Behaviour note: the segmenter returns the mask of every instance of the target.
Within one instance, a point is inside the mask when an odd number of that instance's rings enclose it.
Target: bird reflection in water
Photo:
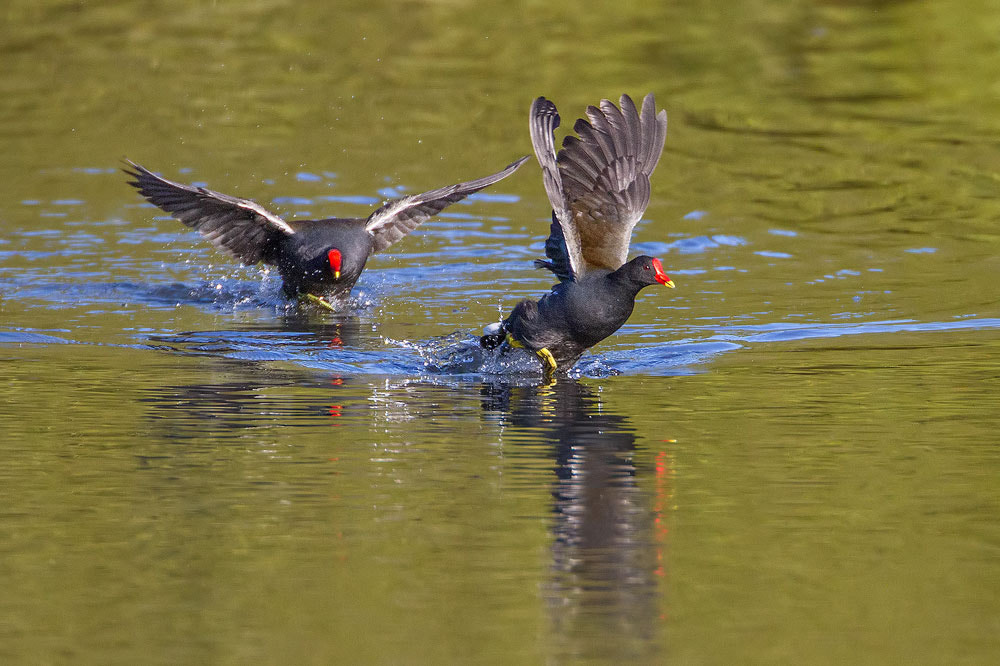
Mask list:
[[[236,440],[247,450],[272,451],[278,438],[273,428],[313,427],[319,418],[334,428],[368,419],[370,388],[339,373],[333,373],[324,377],[303,377],[301,373],[265,365],[249,364],[235,359],[217,358],[205,363],[213,381],[178,385],[166,384],[149,388],[140,401],[149,408],[150,421],[160,440],[174,443]]]
[[[551,576],[546,592],[556,635],[565,643],[558,648],[569,656],[606,660],[643,659],[654,656],[663,618],[659,604],[658,582],[665,574],[664,550],[667,532],[664,511],[669,508],[669,459],[665,452],[656,459],[654,497],[638,484],[641,469],[634,460],[637,436],[627,417],[604,410],[598,397],[590,388],[569,380],[542,387],[483,386],[484,410],[498,414],[505,427],[505,445],[550,443],[555,463],[552,491],[553,527]]]
[[[321,319],[308,312],[301,309],[287,311],[281,318],[281,330],[291,333],[307,332],[315,339],[323,340],[327,349],[338,350],[354,346],[359,341],[361,328],[360,319],[355,315],[340,313],[332,315],[328,313]]]

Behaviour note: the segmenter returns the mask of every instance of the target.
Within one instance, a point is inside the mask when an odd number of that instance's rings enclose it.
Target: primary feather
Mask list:
[[[248,266],[264,260],[268,251],[276,242],[276,235],[291,235],[295,233],[286,221],[253,201],[230,196],[201,187],[180,184],[157,175],[130,160],[125,160],[132,169],[124,171],[135,180],[130,182],[147,200],[198,232],[218,247],[226,251]]]
[[[648,205],[650,193],[650,177],[661,155],[666,135],[667,119],[665,111],[655,112],[655,98],[650,94],[644,98],[641,113],[627,94],[620,98],[620,108],[608,100],[587,108],[587,119],[580,119],[573,125],[577,136],[567,135],[559,152],[555,153],[552,132],[560,124],[555,105],[540,96],[532,106],[529,125],[536,155],[542,167],[545,187],[559,228],[554,224],[546,249],[547,262],[540,262],[562,279],[578,280],[588,271],[598,269],[615,270],[626,262],[632,232]]]
[[[365,228],[374,238],[374,252],[382,251],[406,235],[424,221],[451,205],[478,191],[507,177],[516,170],[529,158],[525,156],[512,163],[499,172],[482,178],[445,187],[387,202],[371,214],[366,222]]]

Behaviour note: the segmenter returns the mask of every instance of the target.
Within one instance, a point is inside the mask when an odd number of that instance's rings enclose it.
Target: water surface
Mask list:
[[[0,404],[0,658],[6,663],[950,663],[994,663],[1000,640],[1000,522],[998,250],[999,14],[990,3],[699,1],[675,7],[649,3],[601,8],[554,3],[493,9],[465,2],[174,4],[168,7],[12,1],[0,26],[2,153],[0,163]],[[460,363],[480,327],[551,284],[530,262],[542,253],[549,210],[535,165],[455,206],[370,262],[348,314],[332,315],[287,304],[276,275],[238,265],[138,198],[118,169],[126,156],[171,178],[254,199],[288,217],[365,215],[384,199],[490,173],[530,150],[526,111],[537,94],[557,101],[567,126],[590,102],[649,91],[670,114],[667,145],[632,249],[661,257],[678,289],[644,291],[627,326],[582,360],[573,378],[546,387],[537,375],[493,373]]]

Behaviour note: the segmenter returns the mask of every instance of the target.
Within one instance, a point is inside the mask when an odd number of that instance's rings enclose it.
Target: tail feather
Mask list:
[[[506,338],[506,332],[503,327],[502,323],[495,323],[484,328],[484,334],[480,338],[479,343],[482,348],[489,350],[495,349],[501,345]]]

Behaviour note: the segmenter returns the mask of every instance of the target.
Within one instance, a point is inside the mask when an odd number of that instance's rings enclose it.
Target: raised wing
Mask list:
[[[643,99],[641,114],[629,96],[621,95],[619,108],[607,100],[602,100],[599,107],[587,107],[588,120],[580,119],[573,125],[578,137],[566,136],[557,158],[565,204],[569,211],[567,222],[559,215],[569,256],[573,259],[572,236],[579,238],[580,267],[573,261],[575,274],[594,268],[617,269],[626,262],[632,231],[648,205],[650,193],[649,178],[660,158],[667,130],[666,111],[656,112],[654,95],[649,94]]]
[[[501,171],[486,177],[433,190],[420,194],[405,197],[387,202],[371,214],[366,223],[365,228],[374,238],[374,246],[372,252],[382,251],[412,231],[423,222],[452,204],[507,177],[519,168],[529,158],[525,156],[509,165]]]
[[[268,211],[255,202],[226,195],[204,188],[180,184],[158,176],[130,160],[125,160],[134,170],[122,169],[135,180],[128,182],[134,187],[149,201],[200,233],[215,245],[231,254],[247,265],[255,264],[265,258],[277,234],[291,235],[295,232],[282,218]]]
[[[555,104],[543,97],[539,97],[533,102],[529,116],[529,128],[534,151],[543,173],[543,183],[553,211],[553,218],[550,235],[545,244],[547,261],[536,260],[536,266],[549,269],[563,281],[574,280],[583,274],[585,266],[580,247],[580,240],[573,223],[563,187],[562,177],[559,171],[554,143],[554,131],[561,123]]]

